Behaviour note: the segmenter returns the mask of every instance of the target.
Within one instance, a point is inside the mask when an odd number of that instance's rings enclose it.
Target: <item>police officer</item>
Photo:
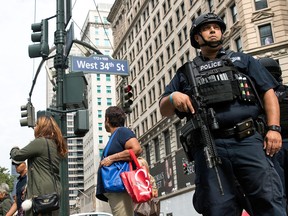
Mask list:
[[[271,161],[271,157],[280,150],[282,142],[280,133],[279,106],[277,98],[273,90],[278,84],[261,64],[251,56],[243,53],[226,51],[222,48],[223,34],[226,29],[225,23],[214,13],[201,14],[193,23],[190,32],[190,39],[193,47],[201,49],[200,56],[193,59],[192,65],[194,77],[201,96],[205,95],[205,102],[208,108],[213,108],[220,129],[210,130],[213,136],[217,152],[222,162],[218,166],[218,171],[222,184],[224,195],[219,192],[219,187],[217,183],[217,176],[214,170],[207,167],[203,147],[198,147],[192,151],[196,175],[195,183],[196,187],[193,199],[193,204],[197,212],[206,216],[217,216],[221,215],[230,216],[241,215],[242,209],[238,199],[234,175],[241,186],[252,207],[250,214],[265,216],[277,215],[286,215],[283,205],[283,192],[280,178],[275,170]],[[170,116],[175,113],[182,118],[183,113],[187,113],[187,119],[200,112],[194,102],[195,86],[191,86],[191,82],[187,75],[187,62],[178,69],[176,74],[167,86],[160,100],[160,111],[163,116]],[[255,129],[256,120],[262,110],[265,111],[268,131],[264,139]],[[200,136],[193,136],[194,141]],[[257,91],[262,98],[258,99]],[[261,104],[263,99],[263,109]]]
[[[286,210],[288,213],[287,205],[288,183],[288,120],[287,122],[288,116],[288,86],[282,83],[282,71],[280,66],[277,61],[272,58],[266,57],[264,58],[260,58],[259,61],[273,76],[280,84],[275,90],[275,92],[279,101],[280,107],[280,120],[282,140],[282,147],[280,151],[276,154],[273,161],[276,169],[282,181],[286,198]]]

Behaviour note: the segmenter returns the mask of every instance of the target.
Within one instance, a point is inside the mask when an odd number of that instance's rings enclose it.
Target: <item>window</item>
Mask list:
[[[179,32],[178,34],[179,46],[182,46],[183,43],[182,38],[182,32]]]
[[[108,39],[104,39],[104,45],[106,46],[110,46],[110,43]]]
[[[150,155],[150,149],[149,145],[145,145],[144,148],[145,150],[146,160],[149,166],[151,164]]]
[[[266,24],[268,25],[259,26],[259,31],[261,43],[261,45],[268,45],[275,42],[274,41],[273,39],[271,26],[270,24]]]
[[[95,41],[95,45],[98,46],[100,45],[100,41],[99,38],[96,38]]]
[[[160,147],[159,140],[160,139],[156,138],[153,140],[154,142],[155,156],[155,160],[156,162],[160,160]]]
[[[164,139],[165,151],[166,155],[172,154],[171,153],[171,146],[170,137],[169,130],[165,130],[167,131],[164,131],[163,136],[164,134]]]
[[[181,125],[181,121],[178,121],[175,125],[176,134],[177,144],[177,149],[181,148],[181,144],[180,139],[181,130],[182,126]]]
[[[101,105],[101,98],[97,98],[97,105]]]
[[[188,26],[184,26],[183,28],[184,40],[187,41],[188,40],[187,27]]]
[[[242,44],[241,39],[239,36],[235,41],[237,50],[238,52],[242,52],[243,51],[242,48]]]
[[[233,23],[235,23],[237,20],[237,9],[235,4],[233,4],[230,8],[232,16]]]
[[[97,85],[97,93],[101,93],[101,86],[99,85]]]
[[[106,74],[106,81],[111,81],[111,75],[110,74]]]
[[[182,2],[180,8],[181,6],[182,16],[186,15],[185,14],[185,6],[184,2]]]
[[[97,74],[96,76],[96,80],[99,81],[100,81],[100,74]]]
[[[106,93],[108,94],[112,92],[111,87],[112,86],[106,86]]]
[[[111,106],[112,104],[112,98],[107,98],[107,106]]]
[[[260,10],[268,7],[267,0],[255,0],[255,8],[256,10]]]
[[[102,158],[103,153],[103,149],[99,149],[99,157]],[[103,144],[103,139],[102,142]],[[100,142],[99,141],[99,143],[100,143]]]
[[[101,131],[103,130],[103,123],[98,123],[98,130]]]
[[[98,118],[102,118],[102,110],[98,110]]]
[[[176,11],[177,22],[180,22],[180,12],[178,8]]]

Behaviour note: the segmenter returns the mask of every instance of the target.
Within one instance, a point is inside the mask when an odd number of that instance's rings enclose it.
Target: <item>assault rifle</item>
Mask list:
[[[196,113],[191,115],[191,116],[181,130],[182,134],[180,138],[182,144],[188,158],[192,156],[187,155],[187,151],[188,152],[192,150],[188,148],[194,148],[191,145],[191,139],[196,139],[190,134],[194,131],[200,129],[201,138],[204,146],[204,152],[206,163],[208,168],[214,168],[219,186],[220,192],[223,196],[224,194],[222,185],[217,166],[221,164],[221,160],[218,156],[215,145],[214,140],[210,131],[210,128],[214,130],[219,128],[219,126],[215,116],[215,111],[211,108],[206,107],[204,99],[199,93],[195,77],[193,73],[192,63],[190,62],[185,64],[185,74],[191,87],[191,94],[189,93],[190,98],[192,99],[192,103]]]

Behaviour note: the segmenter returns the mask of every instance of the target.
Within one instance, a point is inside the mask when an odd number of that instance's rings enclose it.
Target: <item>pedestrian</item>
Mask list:
[[[60,162],[66,155],[68,151],[66,142],[59,127],[56,122],[52,116],[45,115],[38,118],[36,124],[34,128],[34,133],[35,139],[27,145],[21,149],[17,147],[12,147],[10,154],[13,160],[21,161],[28,160],[28,173],[27,192],[26,199],[30,199],[34,196],[49,194],[55,192],[57,192],[60,196],[61,192],[60,177],[59,171],[60,166]],[[59,216],[59,210],[55,210],[46,214],[42,214],[42,216],[50,215],[54,216]],[[32,208],[26,211],[24,208],[25,212],[25,216],[32,216],[33,214]]]
[[[160,212],[160,203],[158,199],[156,199],[158,196],[158,190],[157,185],[155,179],[150,173],[148,162],[142,157],[138,157],[137,159],[138,161],[140,166],[145,168],[148,174],[150,179],[150,183],[152,186],[151,200],[150,200],[145,203],[136,203],[134,207],[134,216],[159,216]]]
[[[27,169],[26,162],[24,161],[18,161],[12,160],[12,165],[14,165],[16,169],[16,171],[19,175],[17,179],[18,180],[16,184],[16,195],[14,199],[14,201],[9,211],[6,215],[7,216],[12,216],[14,215],[19,216],[23,216],[25,215],[23,209],[21,205],[25,198],[27,182]]]
[[[143,151],[137,139],[135,134],[128,128],[124,126],[126,117],[126,115],[122,109],[116,106],[111,106],[106,109],[105,116],[105,128],[108,133],[111,133],[111,144],[108,150],[107,157],[103,158],[100,162],[98,172],[96,197],[101,200],[108,202],[111,208],[113,216],[133,216],[133,209],[134,205],[132,199],[127,192],[128,191],[123,192],[113,193],[105,191],[102,181],[103,181],[101,174],[101,166],[110,166],[113,162],[120,161],[131,161],[129,149],[133,150],[137,157]]]
[[[6,216],[7,213],[11,207],[13,202],[12,202],[9,192],[9,188],[8,184],[4,183],[1,183],[0,188],[0,216]]]
[[[283,203],[283,191],[280,178],[272,164],[271,157],[280,150],[282,143],[280,131],[279,103],[273,89],[279,85],[272,77],[270,73],[255,59],[250,55],[240,52],[234,52],[223,49],[223,34],[226,29],[226,25],[220,17],[213,13],[207,13],[201,15],[193,21],[190,33],[190,39],[193,47],[201,50],[200,56],[194,58],[192,62],[186,63],[178,69],[175,75],[166,88],[160,100],[160,111],[163,116],[170,116],[175,113],[181,118],[186,117],[186,125],[182,128],[189,129],[182,142],[190,160],[195,160],[195,192],[193,198],[193,204],[197,212],[206,216],[217,216],[221,215],[230,216],[241,215],[243,207],[240,203],[237,194],[238,194],[235,182],[239,183],[245,195],[249,201],[254,215],[268,216],[275,215],[286,215]],[[267,120],[267,131],[265,138],[255,129],[264,124],[258,121],[258,116],[264,112]]]
[[[286,200],[286,210],[288,214],[288,204],[287,200],[288,188],[288,120],[287,122],[288,116],[288,86],[283,84],[282,75],[282,71],[280,66],[278,62],[272,58],[266,57],[264,58],[260,58],[259,61],[273,76],[280,84],[275,90],[279,102],[280,108],[280,120],[282,140],[282,147],[280,151],[276,154],[273,161],[276,169],[282,181]]]
[[[138,157],[137,159],[138,161],[140,166],[144,166],[146,170],[149,175],[150,181],[151,186],[152,184],[152,198],[157,198],[158,196],[158,190],[155,179],[150,173],[150,171],[148,163],[143,157]]]

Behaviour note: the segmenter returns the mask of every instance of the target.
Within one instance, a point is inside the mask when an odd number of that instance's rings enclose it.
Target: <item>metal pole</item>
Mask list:
[[[56,80],[57,84],[56,93],[56,104],[57,110],[61,111],[66,109],[63,103],[63,79],[65,71],[65,68],[67,68],[66,62],[64,56],[64,49],[66,33],[65,28],[64,5],[64,0],[57,0],[57,7],[56,12],[57,16],[56,21],[56,31],[54,37],[54,41],[56,48],[56,54],[54,60],[54,67],[56,70],[57,77]],[[61,161],[60,168],[60,177],[62,189],[61,193],[60,212],[61,216],[69,216],[69,195],[68,172],[68,156]],[[61,120],[59,125],[64,136],[66,135],[67,131],[66,117],[66,113],[61,114]]]

